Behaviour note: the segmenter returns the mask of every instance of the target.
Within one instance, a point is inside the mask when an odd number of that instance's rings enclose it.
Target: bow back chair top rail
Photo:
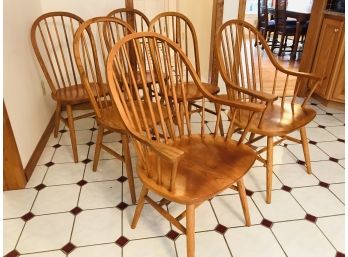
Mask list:
[[[122,120],[134,143],[138,159],[137,173],[143,184],[131,227],[135,228],[145,202],[146,201],[187,236],[187,256],[194,257],[194,244],[195,210],[201,203],[211,198],[226,188],[233,187],[239,191],[247,226],[250,221],[243,180],[243,176],[252,166],[256,158],[256,153],[248,146],[242,143],[248,132],[248,126],[242,134],[238,142],[230,139],[234,131],[233,120],[225,137],[218,135],[218,125],[221,118],[221,105],[227,105],[235,110],[242,109],[248,110],[251,114],[248,124],[252,124],[253,117],[265,108],[265,104],[251,103],[220,99],[210,93],[203,85],[195,69],[179,45],[162,35],[152,32],[130,34],[117,43],[110,53],[107,64],[107,72],[111,95],[120,113]],[[185,90],[186,72],[188,73],[194,85],[201,94],[218,105],[215,130],[212,134],[207,130],[205,122],[205,97],[202,101],[202,115],[195,127],[189,117],[189,104]],[[144,91],[144,98],[138,93],[136,75],[132,66],[135,64],[140,73],[142,83],[146,85],[145,72],[149,71],[153,84],[153,99]],[[186,206],[186,210],[178,216],[174,217],[166,211],[165,205],[173,201]],[[164,198],[157,203],[147,194],[150,190]],[[131,64],[128,49],[134,47],[135,58]],[[186,227],[179,222],[186,217]],[[177,87],[181,91],[179,99]],[[179,107],[179,101],[182,101],[182,108]]]
[[[140,11],[136,9],[128,8],[120,8],[112,11],[106,16],[111,17],[113,17],[118,18],[126,22],[131,25],[134,31],[138,32],[142,32],[147,31],[149,26],[150,22],[146,15]]]
[[[180,13],[176,12],[163,12],[154,17],[151,21],[149,27],[149,31],[156,32],[163,35],[167,37],[179,45],[194,66],[197,74],[201,79],[201,71],[199,53],[197,35],[194,26],[190,20],[184,15]],[[186,97],[190,103],[189,106],[189,110],[193,106],[198,107],[197,111],[201,111],[201,107],[193,102],[193,101],[202,99],[203,95],[192,82],[192,77],[191,79],[187,70],[183,70],[185,82],[186,92]],[[216,94],[219,92],[219,88],[215,85],[203,83],[204,87],[212,94]],[[179,102],[184,98],[180,94],[180,90],[178,86],[178,90]],[[223,133],[222,122],[220,125],[221,134]]]
[[[74,117],[72,110],[76,105],[82,104],[88,102],[88,97],[82,85],[73,55],[73,38],[75,31],[83,21],[79,16],[66,12],[51,12],[40,16],[34,22],[31,29],[31,40],[34,51],[52,93],[52,97],[56,102],[54,137],[57,137],[61,118],[65,124],[68,125],[70,134],[74,161],[78,161],[77,145],[74,124],[74,120],[94,115],[90,113]],[[62,118],[61,111],[66,106],[67,118]]]
[[[262,113],[258,113],[250,127],[251,135],[249,139],[249,145],[264,137],[267,137],[267,146],[258,151],[258,155],[266,151],[267,155],[266,159],[259,157],[257,158],[266,165],[267,173],[267,194],[266,198],[267,204],[271,202],[272,173],[273,157],[273,146],[278,144],[286,140],[291,140],[297,143],[301,143],[303,148],[307,172],[311,174],[311,166],[307,139],[305,125],[314,119],[316,112],[307,105],[308,101],[315,89],[321,81],[320,77],[313,74],[288,70],[283,67],[277,62],[262,35],[250,24],[244,21],[238,20],[231,20],[226,22],[217,30],[215,43],[218,61],[221,75],[226,85],[227,89],[228,99],[256,103],[264,103],[268,106]],[[236,123],[239,128],[246,128],[249,112],[242,110],[235,117],[230,113],[230,118],[236,119]],[[305,97],[298,97],[301,81],[307,81],[308,85],[310,89],[307,93]],[[289,136],[288,134],[296,130],[300,130],[301,139],[297,139]],[[273,142],[273,137],[281,137],[280,140]],[[271,63],[272,68],[269,68],[269,63]],[[261,43],[255,45],[255,41]],[[265,49],[265,55],[261,48]],[[293,83],[293,88],[289,85]],[[260,135],[255,138],[255,134]]]
[[[119,19],[112,17],[97,17],[88,20],[81,24],[76,32],[73,45],[76,62],[84,87],[89,97],[89,100],[96,114],[96,118],[98,125],[98,132],[93,163],[93,170],[96,171],[98,165],[101,149],[104,150],[125,163],[126,170],[130,189],[132,202],[136,203],[133,174],[132,170],[128,136],[123,125],[118,112],[110,98],[106,77],[106,61],[110,50],[114,44],[126,35],[134,32],[130,25]],[[115,132],[121,134],[123,154],[118,153],[104,143],[103,145],[103,136]]]

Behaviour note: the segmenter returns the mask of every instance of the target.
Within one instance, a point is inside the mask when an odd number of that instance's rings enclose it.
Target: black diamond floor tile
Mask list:
[[[180,234],[173,230],[171,230],[166,234],[166,238],[167,237],[174,241],[177,239]]]
[[[68,243],[64,246],[60,249],[67,254],[71,253],[76,247],[75,245],[70,242]]]
[[[115,242],[118,246],[123,247],[129,242],[129,239],[125,238],[127,237],[122,236],[115,241]]]

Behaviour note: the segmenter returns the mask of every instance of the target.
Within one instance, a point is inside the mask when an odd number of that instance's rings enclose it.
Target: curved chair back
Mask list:
[[[97,118],[101,116],[103,109],[108,108],[112,106],[109,96],[109,90],[107,84],[106,73],[106,69],[105,69],[107,57],[112,46],[126,35],[134,32],[132,28],[126,23],[119,19],[111,17],[97,17],[88,20],[79,27],[75,35],[74,42],[74,52],[77,65],[84,87],[88,94],[91,103],[96,113]]]
[[[230,99],[241,99],[254,102],[267,100],[272,98],[271,94],[281,97],[282,107],[285,101],[289,101],[293,104],[299,101],[304,105],[312,94],[314,88],[318,85],[320,78],[289,70],[286,69],[279,64],[273,55],[267,43],[259,31],[250,24],[244,21],[238,20],[231,20],[226,22],[218,29],[215,39],[215,46],[221,75],[227,86],[228,92]],[[309,92],[304,99],[298,98],[299,88],[299,83],[303,80],[309,80]],[[260,94],[250,97],[250,92],[255,92]]]
[[[73,54],[73,50],[72,46],[74,33],[79,26],[84,21],[80,17],[74,14],[66,12],[52,12],[39,16],[34,22],[31,29],[31,40],[34,51],[45,76],[52,91],[53,96],[58,89],[65,88],[81,83],[78,73]]]
[[[163,35],[170,39],[179,45],[194,66],[197,74],[201,76],[200,66],[200,62],[197,37],[193,24],[185,15],[177,12],[163,12],[154,17],[151,21],[149,26],[149,30]]]
[[[113,17],[118,18],[130,24],[134,31],[139,32],[143,32],[148,30],[148,27],[150,22],[146,15],[140,11],[136,9],[128,8],[120,8],[112,11],[106,16],[110,17]]]

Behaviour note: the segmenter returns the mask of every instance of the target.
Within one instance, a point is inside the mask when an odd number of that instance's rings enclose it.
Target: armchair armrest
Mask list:
[[[281,66],[279,70],[287,74],[292,75],[298,77],[302,77],[315,80],[322,80],[326,78],[313,73],[303,72],[290,70],[285,68]]]
[[[255,91],[243,88],[240,87],[228,81],[225,81],[226,85],[238,91],[249,95],[253,97],[255,97],[263,101],[270,102],[272,102],[278,99],[278,96],[274,94],[271,94],[263,92]]]
[[[150,140],[133,131],[131,131],[131,134],[138,140],[149,147],[159,155],[164,158],[171,162],[178,162],[183,154],[185,152],[174,147],[156,141]]]
[[[242,109],[254,112],[262,112],[266,108],[266,104],[258,103],[246,102],[239,100],[231,100],[217,96],[213,95],[207,95],[206,97],[210,100],[215,103],[232,107],[239,109]]]

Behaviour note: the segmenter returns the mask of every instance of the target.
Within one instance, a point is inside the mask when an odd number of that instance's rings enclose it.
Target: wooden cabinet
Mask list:
[[[344,102],[344,30],[344,17],[341,15],[336,16],[336,15],[325,14],[323,21],[318,44],[316,54],[312,68],[312,72],[325,77],[321,85],[319,85],[315,92],[323,98],[330,101]]]

